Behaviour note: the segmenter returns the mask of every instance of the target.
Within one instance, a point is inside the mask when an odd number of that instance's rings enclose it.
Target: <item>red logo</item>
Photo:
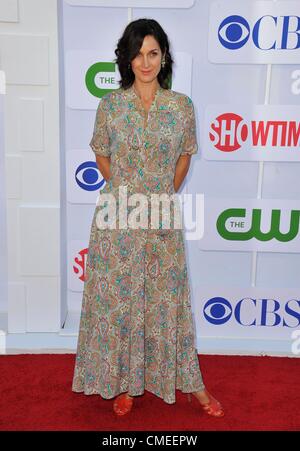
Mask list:
[[[262,148],[267,146],[276,148],[285,147],[298,147],[300,144],[300,124],[294,121],[272,120],[252,120],[248,125],[241,116],[234,113],[224,113],[216,118],[211,125],[211,130],[209,134],[210,140],[214,144],[215,148],[223,152],[232,152],[238,150],[247,139],[251,140],[250,144],[252,148]]]
[[[88,252],[88,248],[85,248],[78,253],[79,255],[79,257],[75,257],[74,260],[76,265],[73,265],[73,269],[75,274],[77,274],[79,279],[83,282],[85,281],[85,273],[86,261]]]

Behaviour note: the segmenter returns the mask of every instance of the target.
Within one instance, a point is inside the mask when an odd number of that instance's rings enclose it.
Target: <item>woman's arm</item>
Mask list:
[[[104,156],[100,156],[96,155],[96,162],[99,170],[106,181],[108,181],[109,180],[111,176],[110,165],[110,156],[108,157]]]
[[[179,189],[185,177],[188,172],[190,164],[191,156],[192,155],[180,155],[177,161],[175,170],[174,181],[173,179],[174,185],[174,189],[176,193]]]

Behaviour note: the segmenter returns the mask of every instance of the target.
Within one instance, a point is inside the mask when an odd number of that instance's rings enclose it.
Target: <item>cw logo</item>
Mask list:
[[[246,241],[255,238],[260,241],[271,241],[273,238],[281,242],[288,242],[292,240],[299,234],[300,210],[292,210],[291,212],[290,227],[288,233],[280,233],[280,220],[281,210],[272,210],[270,230],[265,233],[261,231],[261,218],[262,210],[258,209],[253,209],[252,214],[252,221],[250,229],[247,231],[231,231],[227,229],[226,221],[231,218],[235,218],[230,221],[232,226],[241,227],[241,224],[234,219],[237,218],[246,218],[246,208],[231,208],[222,212],[219,216],[216,223],[217,229],[220,235],[227,240]]]
[[[109,87],[115,85],[116,83],[115,79],[116,65],[114,62],[97,62],[90,67],[87,71],[85,79],[86,86],[89,92],[95,97],[102,98],[105,94],[115,90],[115,87]],[[105,86],[104,88],[98,87],[95,81],[96,76],[98,76],[99,82],[100,84]]]

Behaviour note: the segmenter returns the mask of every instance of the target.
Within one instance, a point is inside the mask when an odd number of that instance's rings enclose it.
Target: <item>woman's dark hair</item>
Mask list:
[[[122,79],[118,81],[121,87],[125,89],[129,88],[134,83],[135,76],[132,70],[130,62],[136,57],[143,43],[144,37],[151,34],[159,44],[161,50],[165,60],[165,65],[161,69],[157,77],[161,87],[166,89],[170,88],[170,85],[172,73],[172,65],[174,62],[171,56],[169,48],[170,47],[168,37],[158,22],[153,19],[142,18],[131,22],[127,25],[120,39],[119,39],[115,53],[117,57],[115,61],[117,64]]]

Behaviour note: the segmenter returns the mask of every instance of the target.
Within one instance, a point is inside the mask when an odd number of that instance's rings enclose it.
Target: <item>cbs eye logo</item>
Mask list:
[[[104,180],[103,176],[101,180],[101,175],[97,167],[96,162],[91,161],[87,161],[81,164],[80,164],[75,173],[75,180],[78,186],[86,191],[94,191],[98,190],[104,186],[105,182],[105,178]]]
[[[232,307],[230,303],[224,298],[220,297],[216,297],[209,300],[205,305],[203,311],[205,317],[207,321],[215,325],[220,325],[225,323],[231,318],[232,314]]]
[[[226,48],[230,50],[234,50],[239,49],[246,44],[250,36],[255,47],[263,51],[276,50],[294,50],[299,49],[300,45],[299,36],[299,17],[294,15],[274,16],[266,14],[258,19],[252,26],[252,34],[250,31],[250,26],[246,19],[238,15],[232,15],[224,19],[221,23],[218,29],[218,37],[221,44]],[[270,46],[270,37],[272,37],[273,41]]]
[[[232,15],[223,20],[219,27],[218,32],[219,39],[222,45],[226,48],[233,50],[238,49],[245,45],[249,37],[250,33],[250,29],[249,25],[246,20],[242,17],[237,15]]]

